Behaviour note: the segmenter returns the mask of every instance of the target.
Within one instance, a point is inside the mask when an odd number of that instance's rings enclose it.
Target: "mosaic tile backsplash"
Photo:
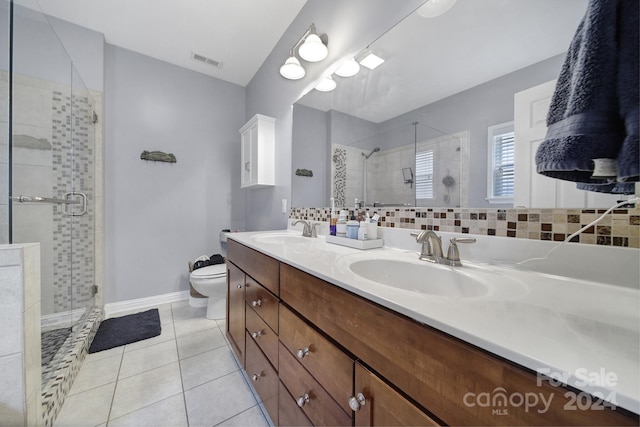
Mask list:
[[[374,211],[380,215],[379,226],[383,227],[412,229],[519,238],[552,241],[563,241],[570,235],[601,216],[608,209],[484,209],[462,208],[412,208],[404,207],[392,208],[365,208],[372,216]],[[572,242],[610,246],[640,248],[640,207],[615,209],[598,223],[572,239]],[[291,208],[289,215],[290,219],[302,219],[322,222],[330,220],[330,208]]]

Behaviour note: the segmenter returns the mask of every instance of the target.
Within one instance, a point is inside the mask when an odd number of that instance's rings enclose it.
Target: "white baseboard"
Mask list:
[[[105,312],[105,318],[109,318],[112,314],[125,311],[137,310],[144,308],[153,307],[159,305],[183,300],[187,300],[190,296],[190,291],[188,290],[170,293],[148,297],[112,303],[105,304],[104,308]]]

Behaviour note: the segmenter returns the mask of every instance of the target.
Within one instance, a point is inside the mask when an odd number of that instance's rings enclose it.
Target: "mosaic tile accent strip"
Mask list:
[[[54,232],[52,237],[53,243],[53,267],[54,309],[56,313],[92,305],[91,285],[95,283],[94,264],[95,255],[94,206],[94,172],[95,168],[94,151],[94,140],[90,132],[92,126],[90,122],[91,108],[89,97],[83,96],[73,96],[67,92],[55,90],[52,93],[52,166],[54,179],[52,193],[57,197],[63,198],[72,191],[87,194],[87,214],[80,216],[68,216],[63,205],[53,205]],[[78,205],[69,205],[74,209],[78,209]]]
[[[495,209],[447,208],[370,208],[364,209],[372,215],[374,211],[380,215],[379,226],[383,227],[441,231],[469,234],[508,237],[552,241],[562,241],[603,214],[608,209]],[[596,225],[591,227],[572,239],[572,242],[610,246],[640,248],[640,206],[635,208],[615,209]],[[329,221],[330,208],[291,208],[289,215],[289,219],[301,219],[317,221]],[[349,216],[354,211],[350,209]]]
[[[345,206],[345,194],[347,174],[347,169],[346,165],[347,161],[347,153],[345,149],[341,148],[336,148],[334,152],[333,159],[335,171],[333,174],[334,180],[334,186],[335,202],[336,206]]]
[[[55,364],[56,369],[50,380],[43,384],[42,391],[42,411],[43,417],[42,424],[46,427],[52,427],[57,416],[87,354],[92,341],[104,316],[103,306],[95,306],[86,312],[79,321],[77,333],[71,334],[69,338],[54,359],[60,359]]]
[[[42,366],[43,372],[49,366],[52,360],[67,339],[71,332],[71,328],[61,328],[49,331],[43,331],[41,334],[41,352]]]

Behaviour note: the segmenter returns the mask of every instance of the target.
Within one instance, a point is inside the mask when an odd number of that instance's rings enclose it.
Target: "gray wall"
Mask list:
[[[294,148],[292,156],[292,191],[291,200],[295,202],[295,207],[302,207],[306,206],[313,207],[318,206],[317,200],[328,200],[329,164],[330,151],[328,146],[326,113],[300,105],[296,105],[293,110],[293,121],[297,124],[293,131],[293,140],[300,142]],[[308,169],[313,171],[313,177],[295,176],[296,169]]]
[[[343,58],[354,55],[422,4],[424,0],[348,0],[309,0],[280,40],[247,87],[246,120],[258,113],[276,118],[276,185],[271,188],[244,191],[246,206],[246,230],[282,229],[286,227],[288,215],[281,212],[281,199],[291,200],[292,130],[292,105],[298,98],[309,90],[327,67]],[[296,81],[285,80],[277,72],[287,57],[290,49],[311,23],[315,23],[319,32],[329,36],[329,57],[318,63],[303,63],[307,73],[303,79]]]
[[[514,120],[514,93],[557,78],[565,54],[561,54],[467,90],[381,123],[380,130],[387,129],[412,130],[410,123],[414,121],[450,134],[465,130],[470,130],[469,207],[498,207],[502,205],[490,205],[485,199],[487,195],[487,127],[492,125]],[[426,139],[443,135],[439,132],[430,132],[423,126],[419,126],[419,139]],[[396,140],[406,140],[406,131],[403,137]],[[397,145],[404,145],[401,141]]]
[[[243,206],[233,198],[241,194],[239,178],[240,149],[238,129],[245,123],[245,91],[242,87],[107,44],[105,54],[105,302],[110,303],[180,291],[188,289],[188,262],[200,255],[220,252],[219,230],[234,225],[232,217],[242,213],[232,211],[231,205]],[[177,164],[141,161],[140,155],[143,150],[158,150],[176,154]]]

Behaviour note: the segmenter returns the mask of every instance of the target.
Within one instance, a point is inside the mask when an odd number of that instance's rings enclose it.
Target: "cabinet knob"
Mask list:
[[[310,396],[306,393],[304,395],[297,398],[296,401],[297,405],[302,408],[305,404],[309,403],[310,399]]]
[[[259,299],[258,300],[252,301],[251,305],[254,307],[258,307],[262,305],[262,301]]]
[[[297,350],[296,355],[298,359],[302,359],[310,353],[309,347],[305,347],[305,348]]]
[[[239,283],[236,287],[238,288],[236,289],[241,289],[242,287],[241,283],[240,285]]]
[[[259,374],[255,374],[252,376],[252,380],[254,381],[258,381],[261,377],[262,379],[262,375],[261,373]]]
[[[255,339],[256,339],[262,335],[262,331],[261,330],[256,332],[251,333],[251,336]]]
[[[245,162],[245,169],[248,173],[250,170],[250,162]]]
[[[356,412],[360,410],[361,406],[363,406],[366,404],[366,400],[363,394],[359,393],[355,395],[357,396],[353,396],[349,398],[348,403],[351,409]]]

